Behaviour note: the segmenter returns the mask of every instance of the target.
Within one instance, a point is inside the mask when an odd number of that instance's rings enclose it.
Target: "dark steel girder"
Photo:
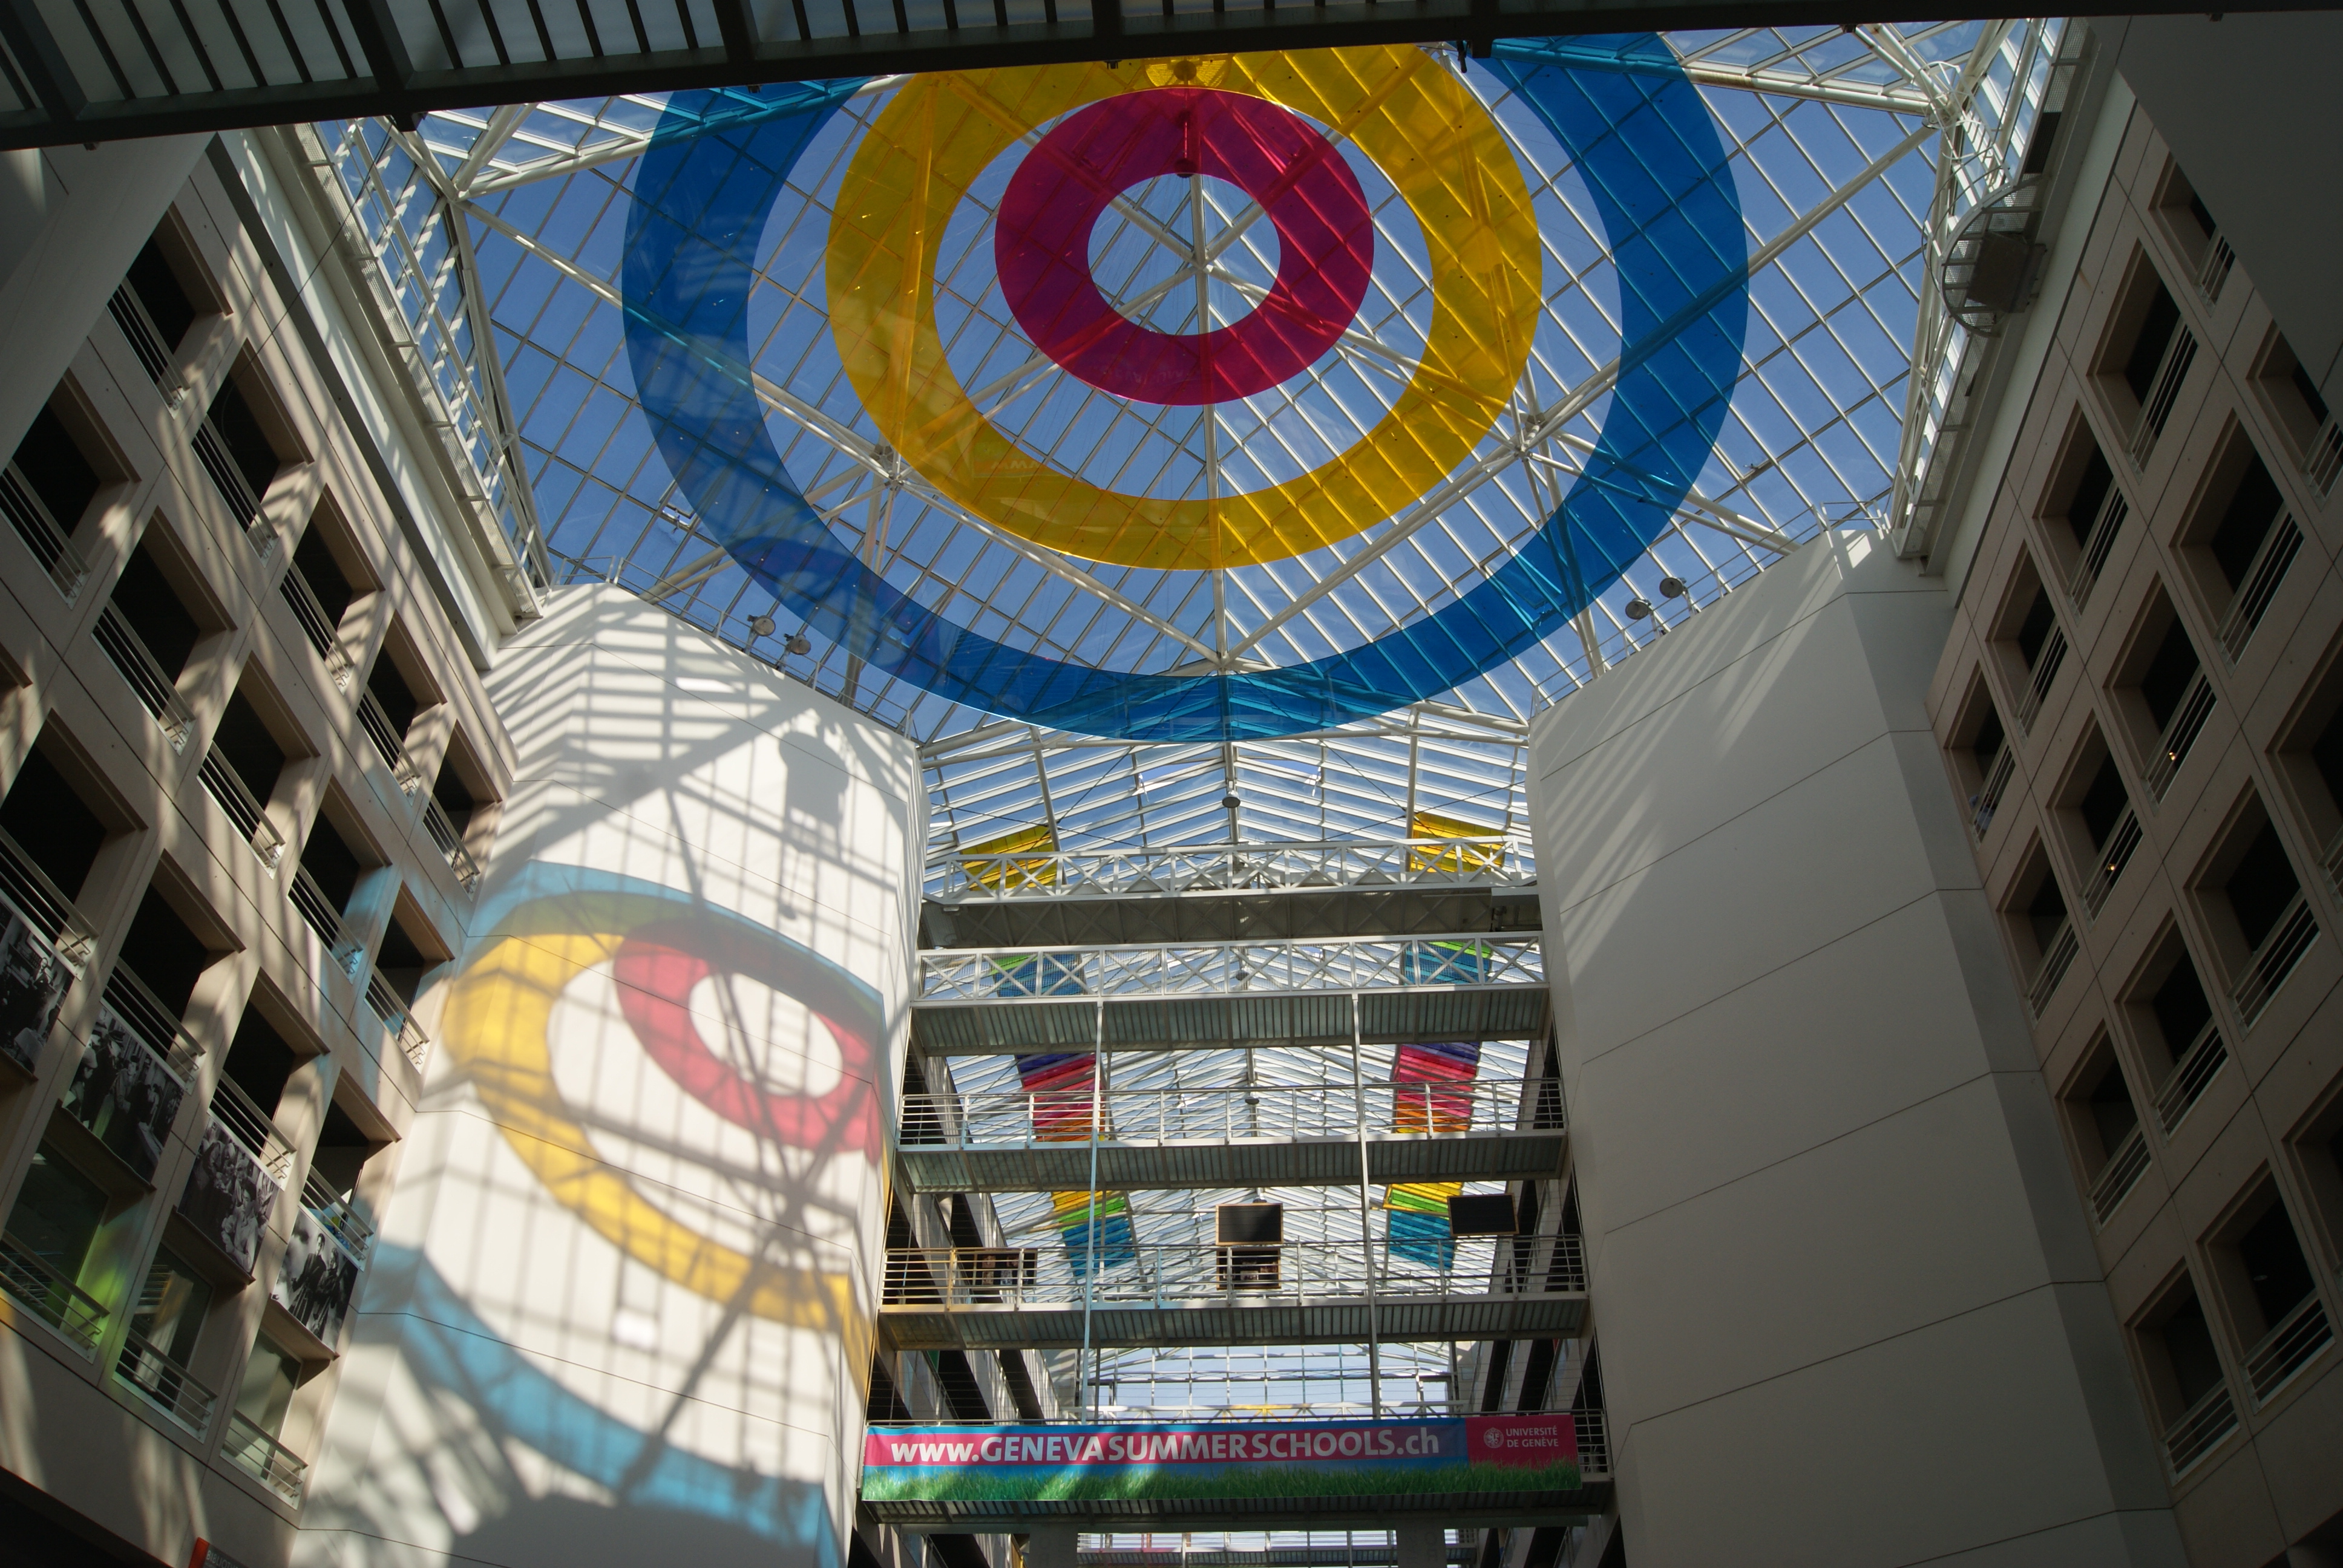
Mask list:
[[[748,0],[546,0],[524,12],[493,0],[315,0],[315,10],[254,0],[191,0],[154,14],[158,31],[126,0],[91,0],[86,10],[45,0],[0,0],[0,85],[17,106],[0,111],[0,149],[63,145],[367,116],[409,124],[432,110],[774,82],[1085,61],[1382,44],[1462,42],[1483,55],[1496,38],[1633,31],[1948,19],[1945,9],[1903,0],[1352,0],[1301,5],[1229,0],[1212,10],[1172,13],[1172,0],[1039,0],[1050,20],[985,20],[1035,9],[1032,0],[944,0],[943,15],[960,25],[918,26],[910,17],[933,6],[885,0],[797,0],[795,37],[759,37]],[[2202,7],[2175,0],[2129,0],[2108,13],[2191,13]],[[2282,1],[2248,9],[2312,8]]]

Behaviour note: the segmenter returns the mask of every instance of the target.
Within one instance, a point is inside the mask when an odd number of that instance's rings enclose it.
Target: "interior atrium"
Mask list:
[[[2324,11],[1905,22],[1857,7],[1091,1],[14,0],[0,8],[0,1533],[28,1563],[249,1568],[776,1562],[812,1568],[1613,1568],[1655,1563],[2343,1565],[2343,149],[2325,83],[2343,25]]]

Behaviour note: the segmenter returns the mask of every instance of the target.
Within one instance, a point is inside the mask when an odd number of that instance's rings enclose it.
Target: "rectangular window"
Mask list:
[[[2162,801],[2187,759],[2217,701],[2193,643],[2168,597],[2159,589],[2150,597],[2127,654],[2117,664],[2113,692],[2134,734],[2145,742],[2142,769],[2150,801]]]
[[[2312,1269],[2274,1182],[2266,1174],[2208,1243],[2208,1252],[2227,1314],[2236,1330],[2243,1370],[2257,1405],[2266,1402],[2327,1351],[2333,1340],[2332,1327],[2318,1293]]]
[[[2167,1462],[2176,1480],[2189,1472],[2237,1429],[2237,1420],[2216,1344],[2193,1282],[2184,1271],[2134,1327],[2133,1335],[2149,1383],[2149,1405],[2163,1431]]]
[[[2087,1196],[2096,1221],[2104,1227],[2115,1215],[2151,1163],[2144,1130],[2112,1043],[2103,1031],[2061,1098],[2068,1128],[2085,1172]]]
[[[2208,920],[2227,952],[2232,1000],[2248,1027],[2267,1007],[2319,933],[2317,920],[2276,826],[2250,797],[2197,886]]]
[[[2111,321],[2108,337],[2097,365],[2120,415],[2127,415],[2131,431],[2127,454],[2135,467],[2144,467],[2170,418],[2197,350],[2196,339],[2183,322],[2179,307],[2145,253],[2136,253],[2129,282]]]

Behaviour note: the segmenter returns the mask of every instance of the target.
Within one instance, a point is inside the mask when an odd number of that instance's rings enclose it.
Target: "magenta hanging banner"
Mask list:
[[[1418,1419],[1188,1423],[876,1427],[866,1437],[862,1495],[870,1501],[1057,1502],[1572,1491],[1582,1484],[1574,1417],[1566,1412]]]

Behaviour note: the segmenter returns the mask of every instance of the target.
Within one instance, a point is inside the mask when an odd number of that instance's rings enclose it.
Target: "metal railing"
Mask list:
[[[1425,1300],[1584,1292],[1586,1274],[1581,1237],[1548,1234],[1532,1237],[1463,1238],[1392,1243],[1381,1236],[1366,1241],[1112,1243],[1102,1236],[1097,1247],[1098,1267],[1087,1282],[1087,1298],[1097,1304],[1173,1308],[1256,1301],[1291,1304],[1375,1300]],[[890,1305],[930,1309],[1061,1307],[1085,1300],[1082,1233],[1077,1226],[1071,1244],[1055,1240],[1031,1247],[889,1249],[881,1301]]]
[[[1460,1082],[1238,1086],[1224,1088],[1109,1088],[1097,1096],[1101,1142],[1137,1143],[1356,1137],[1363,1126],[1374,1137],[1561,1131],[1565,1123],[1558,1081],[1545,1079],[1488,1079]],[[1058,1091],[906,1095],[900,1141],[907,1147],[1019,1148],[1089,1141],[1093,1099],[1088,1088]]]
[[[930,874],[943,877],[941,898],[948,901],[985,901],[1021,899],[1405,885],[1534,886],[1535,875],[1528,841],[1519,836],[1483,838],[1212,844],[1111,851],[1031,850],[985,856],[951,855],[930,861]]]
[[[324,663],[330,679],[338,689],[347,690],[355,667],[338,644],[337,630],[297,563],[287,568],[280,581],[280,591],[307,640]]]
[[[1985,776],[1983,787],[1971,799],[1970,822],[1974,835],[1981,840],[1986,837],[1994,816],[2014,775],[2015,750],[2005,741],[1996,750]]]
[[[284,837],[267,819],[264,809],[230,762],[215,747],[207,751],[197,770],[206,789],[272,876],[277,869],[287,845]]]
[[[2090,1195],[2095,1218],[2102,1227],[2108,1222],[2149,1166],[2149,1152],[2143,1128],[2136,1122],[2125,1138],[2120,1141],[2093,1181]]]
[[[239,1411],[231,1414],[223,1451],[245,1471],[290,1503],[298,1503],[307,1467],[306,1462]]]
[[[104,987],[104,1002],[182,1079],[190,1079],[204,1052],[184,1027],[178,1016],[159,1000],[127,964],[118,959]]]
[[[391,771],[401,790],[411,794],[420,786],[422,777],[407,753],[402,738],[372,690],[361,689],[355,704],[359,725],[375,749]]]
[[[139,701],[162,729],[174,751],[183,750],[193,723],[193,715],[173,681],[111,600],[99,611],[92,633]]]
[[[59,523],[12,460],[0,472],[0,511],[5,511],[12,527],[41,566],[67,603],[74,601],[87,574],[86,564],[70,542],[70,530]]]
[[[133,1329],[126,1331],[125,1345],[114,1367],[115,1378],[194,1436],[200,1440],[208,1431],[218,1400],[216,1392]]]
[[[2147,397],[2143,403],[2127,451],[2135,466],[2144,467],[2169,418],[2178,393],[2196,356],[2197,344],[2187,327],[2176,324],[2165,348]]]
[[[2197,288],[2208,304],[2217,302],[2236,261],[2234,249],[2225,236],[2217,230],[2209,237],[2195,279]]]
[[[415,1020],[409,1007],[377,970],[370,975],[364,991],[368,1007],[415,1067],[420,1070],[429,1043],[427,1036]]]
[[[277,539],[274,529],[262,525],[262,497],[254,490],[207,414],[198,421],[190,436],[190,447],[226,510],[263,559],[272,552]]]
[[[96,929],[4,828],[0,829],[0,895],[51,942],[63,964],[78,975],[94,954]]]
[[[482,874],[480,867],[465,844],[461,834],[437,799],[427,796],[423,810],[423,820],[427,832],[462,886],[468,890],[476,888]]]
[[[2072,921],[2062,920],[2044,953],[2027,991],[2027,1000],[2032,1015],[2038,1019],[2045,1011],[2079,951],[2078,940]]]
[[[1573,1410],[1581,1476],[1608,1476],[1612,1464],[1605,1412],[1598,1407]]]
[[[121,330],[140,364],[168,405],[175,407],[186,394],[184,385],[173,372],[170,347],[164,342],[159,329],[134,287],[126,281],[116,288],[108,303],[108,312]]]
[[[86,1356],[93,1354],[109,1315],[106,1308],[12,1234],[0,1232],[0,1285],[10,1298],[52,1327]]]
[[[2339,829],[2328,847],[2323,862],[2331,881],[2339,891],[2343,891],[2343,829]]]
[[[252,1154],[271,1177],[281,1184],[292,1162],[293,1150],[276,1127],[272,1118],[236,1081],[223,1073],[214,1089],[209,1111]]]
[[[2258,1408],[2266,1404],[2334,1341],[2332,1324],[2315,1289],[2268,1331],[2245,1357],[2244,1367]]]
[[[2343,427],[2334,414],[2328,414],[2308,446],[2302,471],[2314,488],[2323,496],[2332,491],[2338,472],[2343,472]]]
[[[2303,534],[2288,512],[2282,512],[2265,534],[2220,624],[2217,635],[2229,662],[2234,666],[2258,628],[2303,544]]]
[[[2144,767],[2144,780],[2153,799],[2162,800],[2217,703],[2208,679],[2200,668],[2174,710]]]
[[[920,1000],[1016,1000],[1040,998],[1191,996],[1443,986],[1491,987],[1544,983],[1537,934],[1482,933],[1414,938],[1388,937],[1025,950],[927,950],[920,952]]]
[[[2111,552],[2114,541],[2128,514],[2128,501],[2111,479],[2067,585],[2070,601],[2078,610],[2086,605]]]
[[[2165,1443],[2173,1475],[2176,1480],[2191,1469],[2237,1428],[2236,1407],[2226,1383],[2217,1382],[2166,1430]]]
[[[2263,1011],[2319,933],[2317,920],[2299,888],[2265,937],[2233,990],[2232,999],[2242,1019],[2250,1025]]]
[[[2135,811],[2127,806],[2097,855],[2091,875],[2083,887],[2081,897],[2087,914],[2094,921],[2101,912],[2113,889],[2142,841],[2142,831]]]
[[[306,866],[297,866],[287,884],[287,895],[297,913],[332,956],[347,964],[340,915]]]
[[[313,1168],[306,1174],[301,1195],[302,1203],[350,1252],[362,1266],[368,1259],[375,1236],[374,1227],[356,1210],[352,1199],[334,1191]]]
[[[2208,1021],[2175,1065],[2156,1094],[2155,1106],[2160,1128],[2167,1136],[2177,1130],[2228,1060],[2228,1052],[2217,1023]]]
[[[2069,648],[2061,629],[2054,625],[2029,669],[2029,678],[2016,711],[2016,725],[2021,734],[2029,733],[2063,665]]]

